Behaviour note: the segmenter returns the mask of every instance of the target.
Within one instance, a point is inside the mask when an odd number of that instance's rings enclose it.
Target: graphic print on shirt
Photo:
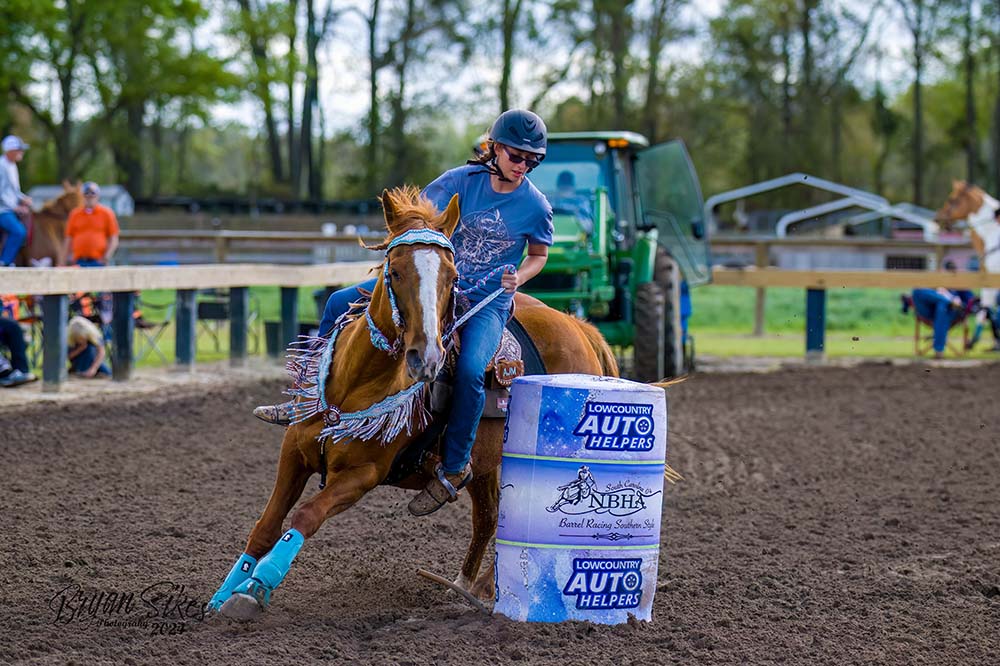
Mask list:
[[[507,228],[497,209],[472,213],[464,217],[452,240],[456,250],[457,267],[460,274],[467,277],[484,273],[493,268],[498,257],[502,257],[516,242],[509,237]]]

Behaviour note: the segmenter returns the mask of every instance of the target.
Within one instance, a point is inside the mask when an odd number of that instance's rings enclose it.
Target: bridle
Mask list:
[[[446,235],[433,229],[411,229],[396,237],[386,246],[383,270],[383,281],[390,303],[392,320],[396,330],[396,338],[391,342],[377,326],[371,316],[370,308],[366,308],[365,315],[370,334],[370,338],[374,347],[390,354],[393,358],[397,357],[402,348],[405,329],[405,321],[398,307],[391,279],[389,260],[389,253],[392,249],[401,245],[412,245],[419,244],[436,245],[445,249],[454,257],[454,247]],[[452,286],[452,295],[449,306],[449,322],[454,321],[455,297],[457,290],[457,276]]]
[[[366,308],[365,315],[372,344],[375,348],[387,353],[395,359],[402,348],[405,329],[405,321],[398,307],[392,287],[388,256],[390,250],[400,245],[429,244],[446,248],[454,258],[455,249],[446,235],[440,232],[429,229],[416,229],[405,232],[391,241],[386,248],[383,272],[383,282],[389,297],[393,323],[396,329],[396,337],[391,343],[371,317],[370,308]],[[513,272],[516,268],[509,263],[497,267],[470,287],[464,290],[458,288],[459,276],[454,277],[447,317],[443,323],[441,339],[446,348],[450,348],[455,332],[467,320],[501,294],[505,289],[497,289],[476,305],[469,309],[460,317],[456,317],[457,304],[466,294],[483,286],[499,272]]]

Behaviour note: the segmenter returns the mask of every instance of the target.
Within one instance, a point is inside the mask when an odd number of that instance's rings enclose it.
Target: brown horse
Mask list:
[[[66,258],[62,256],[67,222],[70,212],[84,203],[80,182],[73,183],[63,180],[63,192],[53,199],[46,201],[38,212],[33,214],[31,231],[29,239],[19,254],[16,263],[20,266],[56,266],[65,263]]]
[[[364,315],[347,324],[335,338],[328,378],[323,387],[326,404],[337,407],[332,420],[330,409],[289,427],[282,443],[274,489],[264,510],[249,536],[246,549],[208,606],[230,617],[249,620],[268,604],[271,590],[280,582],[304,540],[312,536],[326,520],[349,508],[385,479],[396,456],[417,437],[417,428],[400,429],[389,441],[350,439],[321,445],[317,436],[340,420],[435,377],[446,357],[441,338],[452,317],[451,302],[456,274],[453,252],[448,241],[460,218],[457,194],[442,214],[413,187],[383,193],[382,199],[388,236],[376,249],[389,249],[367,310],[372,326]],[[535,342],[549,372],[618,376],[616,359],[596,328],[522,294],[516,294],[516,316]],[[473,534],[456,584],[484,599],[493,595],[493,574],[479,574],[484,553],[497,528],[499,481],[504,422],[498,419],[483,419],[471,454],[474,478],[468,487],[472,502]],[[325,486],[291,513],[291,528],[282,534],[282,523],[303,492],[311,475],[325,471]],[[376,330],[398,338],[397,354],[386,353],[373,339]],[[408,489],[422,488],[430,478],[424,470],[395,484]],[[402,236],[415,234],[431,241],[411,243]],[[393,293],[399,317],[393,317]]]

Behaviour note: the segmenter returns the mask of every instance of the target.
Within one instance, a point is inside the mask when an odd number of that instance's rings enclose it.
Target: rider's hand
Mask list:
[[[514,293],[519,285],[516,269],[515,271],[502,273],[501,284],[507,293]]]

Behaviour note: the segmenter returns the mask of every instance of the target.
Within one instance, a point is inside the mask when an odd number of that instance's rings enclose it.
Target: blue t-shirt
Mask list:
[[[456,264],[460,277],[459,285],[461,289],[468,289],[498,266],[509,264],[519,266],[528,244],[540,244],[548,246],[552,244],[552,209],[544,195],[526,178],[514,192],[498,193],[493,190],[489,175],[479,165],[467,165],[447,171],[427,186],[422,193],[443,211],[453,195],[458,193],[461,219],[451,240],[456,250]],[[482,286],[466,294],[473,305],[501,287],[501,275],[499,271]],[[492,302],[500,306],[509,306],[513,294],[503,293]]]

